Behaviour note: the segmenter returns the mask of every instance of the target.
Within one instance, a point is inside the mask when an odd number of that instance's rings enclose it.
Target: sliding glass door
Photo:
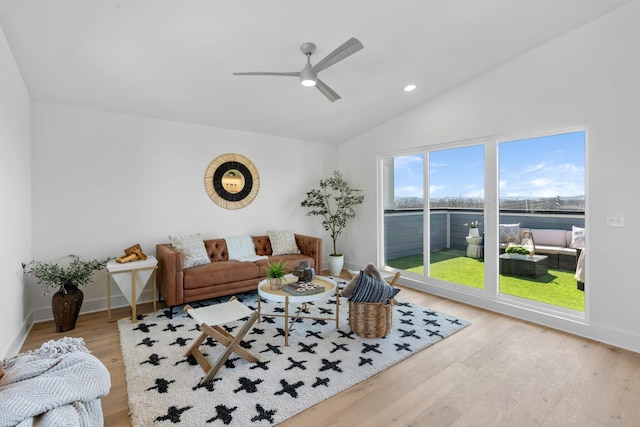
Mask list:
[[[385,263],[389,266],[414,274],[425,275],[438,280],[479,288],[484,288],[483,247],[484,172],[484,147],[480,145],[421,152],[385,158],[383,176]],[[428,227],[429,233],[423,233]]]
[[[500,267],[499,286],[500,293],[578,311],[584,311],[584,293],[579,287],[580,277],[576,278],[580,251],[586,249],[585,234],[585,131],[579,131],[524,139],[503,141],[498,144],[499,162],[500,201],[499,228]],[[519,254],[515,252],[528,252],[528,254]],[[512,254],[503,253],[514,250]]]
[[[516,304],[544,304],[569,310],[571,315],[584,310],[584,254],[587,250],[585,220],[585,130],[539,134],[530,138],[497,138],[445,146],[425,147],[418,151],[382,157],[382,198],[384,202],[382,252],[384,265],[403,271],[418,280],[443,286],[474,288],[487,298],[508,298]],[[533,256],[504,253],[521,252],[534,249]],[[488,229],[493,230],[491,236],[484,231]],[[491,227],[487,227],[486,220],[492,221]],[[486,193],[485,182],[490,190]],[[492,200],[488,206],[485,199]]]

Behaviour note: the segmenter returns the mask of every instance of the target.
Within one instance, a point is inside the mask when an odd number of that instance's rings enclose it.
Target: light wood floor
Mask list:
[[[469,320],[472,325],[400,363],[282,423],[282,427],[345,426],[586,426],[640,426],[640,354],[631,352],[409,289],[403,288],[398,298]],[[104,363],[111,373],[112,389],[102,400],[106,426],[129,426],[127,393],[117,323],[107,323],[106,312],[81,315],[74,330],[66,333],[56,333],[52,322],[35,324],[23,347],[23,351],[37,348],[45,341],[66,336],[83,337],[89,349]],[[128,308],[114,310],[116,317],[128,316]],[[140,306],[139,312],[149,311],[151,304]]]

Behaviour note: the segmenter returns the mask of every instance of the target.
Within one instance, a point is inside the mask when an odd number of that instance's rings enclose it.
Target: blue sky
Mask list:
[[[567,197],[584,195],[584,163],[584,131],[499,143],[499,163],[500,197]],[[433,198],[452,197],[484,197],[484,150],[482,145],[435,151],[430,153],[430,193]],[[422,197],[423,182],[422,177],[424,160],[422,155],[410,155],[395,158],[395,197]]]

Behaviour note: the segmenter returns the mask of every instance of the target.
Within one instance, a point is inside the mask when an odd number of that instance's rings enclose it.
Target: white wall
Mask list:
[[[71,253],[90,258],[122,255],[125,247],[139,242],[144,252],[153,256],[156,244],[168,242],[168,234],[202,233],[206,239],[245,234],[265,234],[268,229],[290,228],[300,233],[326,237],[317,218],[309,218],[299,205],[306,192],[335,169],[337,146],[174,122],[108,113],[78,108],[33,102],[33,257],[38,260],[52,260]],[[250,159],[257,168],[260,178],[260,190],[255,200],[242,210],[225,210],[211,200],[204,186],[204,174],[210,162],[223,153],[239,153]],[[102,271],[91,286],[85,289],[83,312],[106,308],[106,275]],[[35,287],[31,297],[35,321],[51,318],[50,297],[42,298]],[[114,305],[126,305],[124,298],[115,286]],[[150,298],[150,284],[141,299]]]
[[[4,244],[0,246],[0,286],[3,302],[0,318],[0,360],[17,352],[27,331],[25,319],[28,315],[29,309],[22,273],[21,263],[30,261],[31,252],[31,205],[30,148],[31,104],[29,95],[3,33],[0,29],[0,197],[1,201],[0,216],[0,231]]]
[[[532,312],[511,307],[495,297],[487,299],[427,284],[415,284],[421,288],[634,350],[640,352],[640,285],[637,279],[637,249],[634,226],[640,222],[637,182],[638,162],[640,155],[639,127],[640,107],[640,27],[637,23],[640,16],[640,1],[635,1],[438,98],[347,142],[340,147],[340,159],[359,158],[357,163],[341,163],[340,168],[349,170],[349,177],[355,184],[367,188],[364,207],[359,211],[359,220],[349,231],[357,239],[347,239],[349,246],[346,251],[355,267],[376,259],[376,155],[394,150],[579,123],[585,123],[588,129],[587,154],[587,218],[589,254],[587,291],[588,319],[585,323],[546,318]],[[605,217],[608,213],[624,214],[626,221],[626,228],[606,228]],[[495,189],[484,190],[495,198]]]

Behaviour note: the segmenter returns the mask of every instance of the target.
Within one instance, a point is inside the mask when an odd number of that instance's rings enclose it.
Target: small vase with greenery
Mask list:
[[[355,213],[354,206],[362,203],[364,199],[363,195],[357,194],[362,191],[352,188],[339,171],[334,171],[333,176],[327,179],[320,180],[319,187],[306,193],[306,198],[301,203],[301,207],[311,208],[306,216],[320,216],[323,218],[322,225],[325,230],[330,232],[333,244],[333,250],[329,256],[342,257],[341,253],[337,251],[337,239],[344,230],[349,220],[355,218]],[[332,271],[331,274],[339,274],[339,272]]]
[[[269,263],[267,267],[266,273],[266,277],[269,281],[271,289],[279,289],[282,287],[287,270],[286,266],[284,264],[282,258],[276,262]]]
[[[64,332],[74,328],[83,300],[83,294],[79,287],[89,285],[95,272],[105,267],[110,258],[89,260],[82,260],[78,255],[68,255],[71,260],[66,267],[54,262],[48,263],[33,261],[22,265],[23,270],[26,274],[34,277],[43,288],[43,296],[52,290],[57,290],[54,294],[52,300],[52,308],[57,332]]]

